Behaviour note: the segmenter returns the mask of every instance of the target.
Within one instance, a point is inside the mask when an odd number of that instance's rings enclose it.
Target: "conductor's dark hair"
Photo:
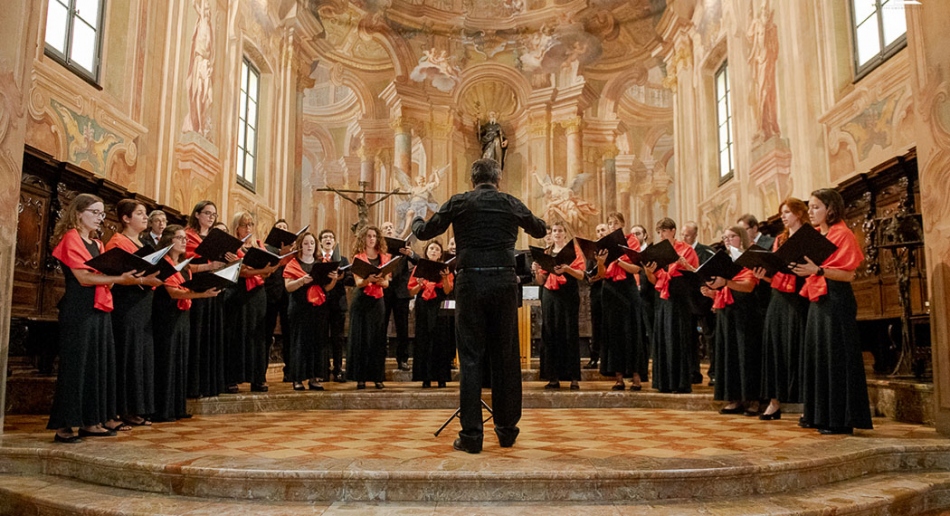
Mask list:
[[[497,161],[489,158],[483,158],[473,162],[471,170],[471,181],[473,185],[476,185],[489,183],[498,186],[501,175],[501,168]]]
[[[816,198],[824,204],[827,209],[825,223],[830,226],[835,224],[843,219],[845,212],[845,203],[840,193],[833,189],[827,188],[812,191],[811,196]]]

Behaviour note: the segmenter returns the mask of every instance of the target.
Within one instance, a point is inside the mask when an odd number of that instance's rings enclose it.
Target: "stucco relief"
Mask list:
[[[57,115],[66,139],[66,149],[65,160],[78,166],[88,169],[94,173],[101,176],[106,174],[106,166],[109,154],[115,146],[125,143],[123,139],[114,133],[105,129],[93,118],[76,113],[54,99],[50,99],[50,105]]]
[[[457,56],[448,56],[446,50],[438,50],[432,48],[424,51],[417,64],[410,74],[410,79],[416,82],[424,82],[428,81],[438,90],[444,92],[451,92],[460,81],[461,69],[458,64]]]
[[[950,197],[950,83],[939,80],[933,69],[929,69],[926,86],[917,99],[917,112],[929,131],[931,156],[928,161],[920,163],[920,185],[922,212],[926,214],[924,221],[928,247],[937,255],[936,263],[941,262],[946,263],[950,262],[950,205],[947,201]]]
[[[722,188],[706,201],[700,204],[698,212],[702,214],[699,223],[701,230],[702,241],[717,241],[725,228],[732,226],[739,216],[738,209],[739,204],[738,197],[738,186],[734,180],[728,185]],[[686,221],[676,221],[681,223]]]
[[[12,65],[3,59],[0,63],[0,69],[5,72],[0,74],[0,184],[10,185],[17,183],[17,178],[20,174],[20,164],[22,157],[22,141],[13,141],[19,138],[11,137],[21,126],[25,111],[22,105],[23,97],[12,71]],[[0,211],[8,214],[13,212],[19,201],[18,196],[18,188],[7,188],[0,189]],[[16,229],[15,224],[4,224],[0,228],[0,242],[10,242],[14,240]]]

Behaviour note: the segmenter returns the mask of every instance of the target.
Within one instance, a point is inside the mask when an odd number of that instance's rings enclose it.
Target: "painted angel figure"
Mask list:
[[[534,170],[533,174],[541,187],[545,201],[544,217],[545,221],[563,220],[572,230],[576,230],[578,223],[586,223],[588,216],[598,215],[599,211],[589,202],[580,197],[579,193],[584,184],[594,176],[589,173],[581,174],[574,178],[569,187],[564,186],[564,179],[556,176],[553,180],[546,173],[543,177]]]
[[[440,185],[443,175],[450,165],[446,164],[432,173],[427,177],[421,174],[416,176],[413,183],[405,172],[398,167],[394,167],[396,178],[400,186],[401,192],[410,194],[410,198],[396,205],[397,238],[406,238],[411,231],[411,222],[414,217],[419,216],[425,218],[430,210],[434,212],[438,210],[439,204],[431,193]]]

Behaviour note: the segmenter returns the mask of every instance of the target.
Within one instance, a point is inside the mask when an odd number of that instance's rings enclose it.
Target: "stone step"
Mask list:
[[[548,514],[555,516],[583,514],[650,515],[765,514],[776,515],[806,515],[833,514],[906,516],[924,514],[943,514],[950,506],[950,474],[944,470],[882,473],[781,494],[709,497],[701,500],[693,499],[641,501],[633,499],[610,502],[598,499],[594,491],[588,501],[496,501],[476,502],[454,501],[318,501],[306,502],[205,498],[144,492],[91,484],[50,475],[0,475],[0,515],[63,515],[82,514],[88,516],[127,514],[172,515],[211,515],[224,516],[242,514],[268,515],[359,514],[384,512],[405,515],[458,514],[478,514],[506,516]]]
[[[208,499],[266,500],[280,502],[526,502],[669,503],[672,499],[709,503],[717,499],[727,504],[740,500],[762,502],[770,497],[793,496],[803,491],[834,490],[837,500],[859,500],[870,505],[888,497],[903,504],[919,489],[922,493],[941,485],[939,503],[950,504],[946,488],[950,483],[950,442],[934,439],[919,440],[871,439],[856,436],[836,441],[834,447],[823,443],[745,455],[687,459],[651,459],[636,457],[566,461],[522,460],[487,455],[483,458],[455,454],[441,458],[400,460],[307,458],[302,460],[212,456],[194,452],[171,452],[116,443],[85,443],[72,448],[18,436],[5,437],[0,453],[0,478],[53,476],[76,482],[147,493]],[[877,476],[887,488],[866,492],[837,487]],[[929,497],[914,507],[928,508]]]

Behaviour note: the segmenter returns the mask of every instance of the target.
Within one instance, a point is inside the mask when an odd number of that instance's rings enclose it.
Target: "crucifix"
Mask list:
[[[408,193],[401,193],[398,187],[389,192],[381,191],[367,191],[368,181],[360,181],[361,190],[344,190],[334,188],[328,185],[324,188],[318,188],[317,191],[330,191],[339,195],[344,199],[356,205],[358,209],[358,221],[351,225],[351,230],[355,236],[360,230],[368,224],[369,208],[379,203],[393,195],[408,195]],[[371,203],[366,202],[366,194],[383,195]],[[355,198],[346,194],[361,194]]]

